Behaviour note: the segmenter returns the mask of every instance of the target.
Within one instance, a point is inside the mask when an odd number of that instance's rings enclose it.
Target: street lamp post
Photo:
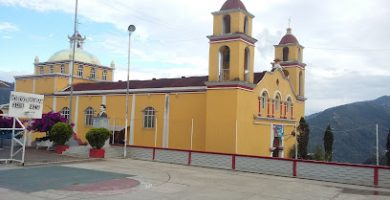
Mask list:
[[[136,27],[134,25],[130,25],[128,28],[129,34],[128,55],[128,62],[127,79],[126,96],[126,104],[125,128],[124,145],[124,158],[126,158],[127,150],[126,151],[127,142],[127,138],[128,130],[127,132],[128,122],[129,105],[128,101],[129,97],[129,82],[130,64],[130,55],[131,37],[132,33],[136,30]]]

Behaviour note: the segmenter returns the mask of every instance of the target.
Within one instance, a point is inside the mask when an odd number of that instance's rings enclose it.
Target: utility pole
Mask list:
[[[69,112],[69,116],[68,123],[70,124],[72,123],[72,119],[73,101],[73,89],[74,91],[73,85],[74,67],[75,60],[76,42],[76,38],[73,39],[72,56],[71,62],[70,83],[70,101]],[[76,37],[77,32],[77,28],[78,6],[78,0],[76,0],[75,10],[74,27],[74,32],[73,36]]]
[[[379,139],[378,128],[378,124],[376,124],[376,165],[379,166]]]

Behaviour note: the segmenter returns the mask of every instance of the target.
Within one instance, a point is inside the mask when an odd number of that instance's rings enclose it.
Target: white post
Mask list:
[[[379,141],[378,128],[378,124],[376,124],[376,165],[379,166]]]
[[[158,121],[156,116],[155,121],[155,130],[154,143],[154,147],[157,147],[157,140],[158,126]]]
[[[115,134],[116,126],[116,122],[115,118],[113,118],[114,124],[112,132],[112,144],[116,143],[115,142],[114,139],[115,141]]]
[[[295,139],[295,159],[298,159],[298,133],[297,133],[295,125],[294,125]]]
[[[237,155],[238,151],[238,121],[236,118],[235,129],[235,152]]]
[[[24,167],[25,157],[25,149],[26,145],[27,135],[28,133],[26,129],[25,128],[24,133],[23,140],[24,138],[23,145],[22,149],[23,147],[22,152],[22,164]]]
[[[10,157],[11,161],[13,159],[14,147],[15,130],[16,128],[16,119],[17,118],[13,117],[12,135],[11,142]]]
[[[193,150],[193,140],[194,126],[194,120],[192,117],[191,128],[191,136],[190,143],[191,141],[190,146],[190,150]]]
[[[126,116],[125,124],[125,128],[124,143],[124,147],[123,152],[124,150],[123,154],[124,158],[126,158],[126,154],[127,152],[126,148],[127,138],[128,130],[127,132],[128,120]]]

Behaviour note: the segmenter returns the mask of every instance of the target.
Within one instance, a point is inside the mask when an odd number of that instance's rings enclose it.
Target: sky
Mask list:
[[[370,100],[385,95],[390,95],[390,65],[388,61],[390,57],[390,0],[272,0],[242,0],[249,12],[255,15],[253,26],[253,35],[257,40],[255,58],[255,71],[259,72],[272,69],[270,64],[274,58],[274,47],[285,33],[290,18],[293,33],[304,47],[303,59],[306,64],[306,114],[316,113],[331,107],[358,101]],[[126,80],[128,37],[127,27],[132,23],[138,28],[131,37],[131,66],[130,79],[139,79],[164,78],[187,76],[207,75],[209,46],[207,36],[212,34],[213,17],[211,13],[220,9],[225,0],[198,0],[194,1],[172,0],[79,0],[79,32],[87,37],[84,49],[99,58],[103,65],[109,66],[112,60],[116,63],[115,80]],[[75,0],[0,0],[0,80],[12,82],[15,75],[28,75],[33,73],[33,62],[36,55],[42,62],[47,61],[55,52],[69,47],[67,36],[73,33],[74,10]]]

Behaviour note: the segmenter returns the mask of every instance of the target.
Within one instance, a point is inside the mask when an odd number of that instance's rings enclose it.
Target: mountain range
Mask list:
[[[314,152],[317,146],[321,146],[323,149],[323,139],[326,127],[330,125],[333,131],[334,138],[333,153],[333,161],[340,162],[372,164],[375,160],[376,150],[376,124],[378,124],[379,146],[379,153],[382,158],[385,154],[386,141],[390,126],[390,96],[384,96],[374,100],[359,102],[343,105],[327,109],[323,111],[306,117],[308,123],[310,128],[309,148],[309,152]]]

